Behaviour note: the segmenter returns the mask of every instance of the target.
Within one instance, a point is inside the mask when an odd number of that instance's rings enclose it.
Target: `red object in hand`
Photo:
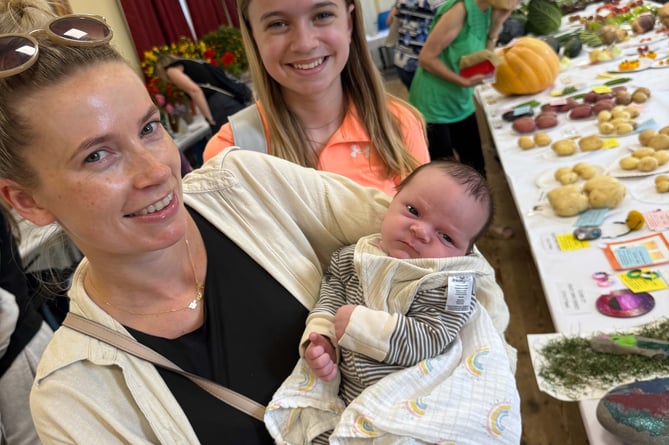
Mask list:
[[[494,73],[496,67],[489,60],[485,60],[477,64],[461,69],[460,75],[467,78],[477,75],[488,75]]]

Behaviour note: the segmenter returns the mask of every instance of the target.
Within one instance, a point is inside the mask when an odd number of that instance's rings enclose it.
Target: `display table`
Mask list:
[[[476,95],[483,109],[512,194],[527,235],[528,241],[540,275],[546,300],[557,332],[569,335],[585,334],[597,331],[625,330],[667,316],[669,312],[669,290],[654,291],[655,307],[649,313],[633,318],[615,318],[601,314],[596,308],[595,302],[600,295],[625,286],[619,282],[610,288],[600,288],[591,275],[600,271],[616,274],[600,247],[613,240],[600,239],[592,242],[590,247],[571,251],[561,251],[555,236],[573,233],[577,217],[557,217],[545,198],[547,191],[559,185],[552,176],[557,168],[583,162],[601,167],[602,172],[613,172],[619,158],[629,154],[631,148],[639,146],[637,133],[617,137],[619,146],[590,152],[577,151],[573,156],[558,157],[549,146],[523,150],[518,145],[519,134],[513,130],[511,124],[501,119],[502,113],[532,99],[542,104],[555,99],[549,92],[569,86],[587,87],[578,92],[586,92],[590,86],[601,84],[616,77],[629,77],[633,79],[625,84],[630,91],[639,86],[648,87],[652,93],[651,100],[639,106],[641,113],[636,122],[654,119],[657,129],[669,126],[669,69],[650,68],[636,72],[613,75],[607,72],[618,67],[619,60],[594,65],[589,63],[587,47],[573,62],[571,67],[561,72],[554,86],[537,95],[509,97],[502,96],[488,84],[477,88]],[[621,234],[625,225],[616,225],[612,222],[625,221],[628,211],[637,210],[644,213],[659,209],[669,209],[669,194],[654,194],[654,177],[662,171],[668,174],[666,165],[657,170],[655,175],[619,178],[627,188],[627,195],[620,205],[607,213],[602,229],[605,236]],[[564,113],[558,113],[558,127],[544,130],[555,141],[569,137],[583,136],[598,133],[596,118],[572,120]],[[579,402],[583,419],[591,444],[622,444],[600,426],[595,416],[597,399]],[[664,33],[651,32],[634,38],[622,44],[623,54],[635,59],[636,49],[642,38],[652,40],[643,42],[666,58],[669,53],[669,44]],[[642,230],[614,239],[620,241],[654,233],[645,226]],[[669,283],[669,264],[654,267]]]

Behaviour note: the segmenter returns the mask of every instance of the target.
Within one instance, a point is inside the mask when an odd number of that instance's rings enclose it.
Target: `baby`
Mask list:
[[[304,358],[316,376],[327,381],[335,377],[339,368],[342,375],[340,394],[347,404],[366,388],[388,374],[444,352],[471,315],[475,305],[475,270],[443,277],[449,263],[443,258],[460,257],[471,254],[474,244],[491,224],[493,212],[491,195],[485,179],[473,168],[454,161],[438,160],[419,167],[398,186],[398,191],[384,217],[380,233],[360,239],[357,244],[343,248],[333,254],[329,269],[322,282],[320,299],[309,315],[301,349]],[[340,355],[338,361],[336,346]]]

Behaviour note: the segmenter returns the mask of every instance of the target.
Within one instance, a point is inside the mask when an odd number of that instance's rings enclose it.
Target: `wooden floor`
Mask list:
[[[493,191],[496,210],[495,223],[512,227],[515,235],[507,240],[485,237],[476,244],[495,269],[497,280],[503,289],[511,315],[511,320],[506,335],[508,342],[518,350],[518,364],[516,379],[521,399],[521,411],[523,422],[522,445],[588,445],[588,441],[577,404],[562,402],[539,391],[531,365],[527,344],[526,335],[530,333],[549,333],[554,331],[541,284],[525,234],[502,169],[487,141],[487,133],[483,131],[484,148],[488,180]],[[394,94],[406,98],[406,89],[391,71],[385,71],[387,88]]]

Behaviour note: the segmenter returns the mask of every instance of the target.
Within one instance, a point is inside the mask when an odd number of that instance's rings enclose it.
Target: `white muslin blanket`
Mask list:
[[[505,342],[495,328],[485,309],[479,306],[448,350],[443,354],[387,376],[365,390],[347,407],[337,396],[339,380],[324,382],[313,375],[306,364],[301,359],[291,375],[275,394],[265,413],[266,426],[278,444],[308,444],[321,433],[333,431],[329,439],[332,444],[451,444],[459,445],[519,444],[521,435],[520,401]]]

